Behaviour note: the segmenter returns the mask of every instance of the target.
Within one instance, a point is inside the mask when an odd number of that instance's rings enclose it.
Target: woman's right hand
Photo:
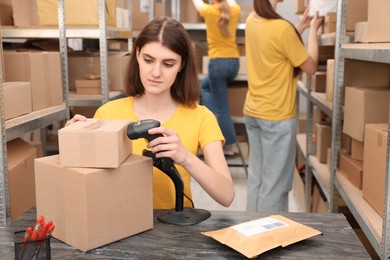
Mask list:
[[[318,11],[317,11],[311,20],[310,24],[311,25],[309,26],[317,31],[323,23],[323,18],[319,16]]]
[[[79,114],[76,114],[74,117],[66,122],[65,126],[68,126],[76,122],[81,121],[85,121],[88,119],[84,116]]]

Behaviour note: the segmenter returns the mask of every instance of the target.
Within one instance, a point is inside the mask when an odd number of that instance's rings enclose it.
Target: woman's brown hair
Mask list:
[[[229,30],[229,23],[231,19],[231,14],[230,7],[226,0],[216,0],[216,1],[219,5],[220,11],[220,15],[217,21],[220,29],[223,36],[227,37],[232,35],[232,34]]]
[[[298,36],[301,42],[303,43],[301,36],[295,27],[295,26],[278,14],[274,9],[269,1],[270,0],[255,0],[253,1],[254,7],[254,11],[255,9],[256,14],[263,18],[268,19],[281,19],[286,21],[291,24]],[[296,77],[301,71],[300,67],[295,67],[294,70],[294,77]]]
[[[133,45],[131,57],[127,71],[126,84],[126,93],[130,96],[136,96],[144,94],[144,87],[141,82],[139,66],[136,56],[136,50],[140,51],[146,44],[154,42],[159,42],[164,46],[181,56],[182,60],[181,69],[178,73],[176,78],[170,90],[173,99],[179,103],[189,107],[195,107],[195,106],[199,99],[200,93],[198,75],[195,59],[195,55],[192,46],[190,38],[187,32],[181,23],[172,18],[166,17],[157,17],[146,25],[137,37]]]

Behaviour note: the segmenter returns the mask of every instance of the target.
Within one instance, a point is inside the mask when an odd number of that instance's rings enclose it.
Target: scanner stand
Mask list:
[[[205,220],[211,216],[211,213],[207,210],[191,208],[183,208],[184,192],[184,185],[180,175],[175,166],[172,159],[168,158],[158,158],[149,150],[143,150],[143,155],[149,157],[153,158],[153,166],[157,168],[169,176],[174,183],[176,195],[175,208],[174,210],[170,210],[157,217],[160,222],[177,225],[192,225],[197,224]]]

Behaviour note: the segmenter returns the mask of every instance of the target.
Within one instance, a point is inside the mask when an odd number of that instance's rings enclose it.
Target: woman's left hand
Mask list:
[[[147,147],[154,153],[157,158],[170,157],[177,165],[182,165],[186,162],[188,155],[189,151],[184,147],[176,131],[162,127],[156,127],[158,128],[153,128],[148,131],[149,135],[162,134],[163,136],[155,139],[148,143]]]

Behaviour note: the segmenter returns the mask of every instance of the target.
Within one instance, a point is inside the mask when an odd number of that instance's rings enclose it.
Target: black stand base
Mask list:
[[[190,208],[186,208],[182,210],[184,211],[178,211],[172,210],[162,214],[162,215],[158,216],[157,218],[160,222],[177,225],[181,225],[183,226],[188,225],[192,225],[197,224],[205,220],[211,216],[211,214],[209,211],[201,209]]]

